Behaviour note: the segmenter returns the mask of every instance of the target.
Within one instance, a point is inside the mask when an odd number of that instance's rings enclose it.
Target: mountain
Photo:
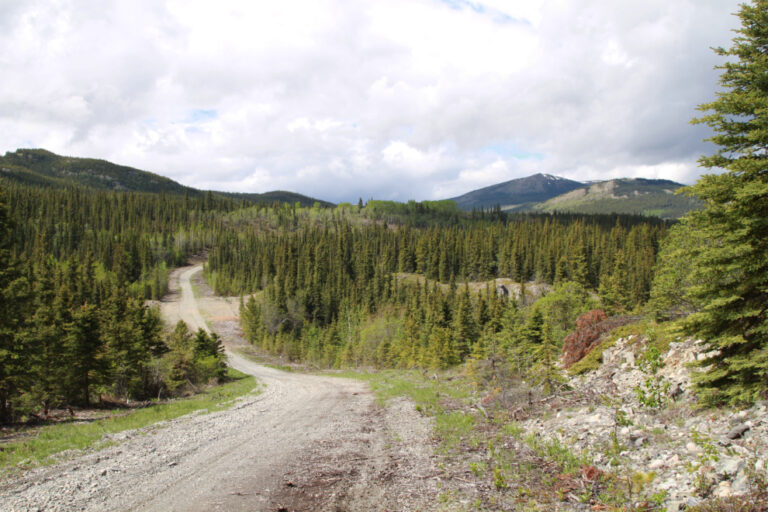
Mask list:
[[[582,183],[560,177],[540,173],[528,177],[512,180],[469,192],[452,199],[464,210],[475,208],[490,208],[499,204],[502,210],[514,212],[532,211],[545,212],[565,212],[599,214],[616,213],[655,216],[665,219],[679,218],[689,211],[701,207],[696,200],[673,193],[684,185],[669,180],[636,178],[632,179],[617,179],[588,183]]]
[[[616,179],[592,183],[532,206],[533,211],[551,212],[555,211],[581,213],[614,213],[637,214],[660,217],[664,219],[678,218],[691,210],[699,207],[699,202],[688,197],[677,195],[673,193],[684,185],[668,180],[635,178],[633,179]]]
[[[103,190],[124,190],[144,192],[189,193],[201,193],[198,190],[184,186],[168,178],[153,173],[111,163],[104,160],[85,158],[64,157],[42,149],[20,149],[15,152],[7,152],[0,160],[0,171],[4,177],[24,183],[55,187],[78,185]]]
[[[67,157],[58,155],[43,149],[19,149],[14,152],[8,152],[0,158],[0,178],[25,184],[57,188],[79,186],[102,190],[118,190],[157,193],[199,195],[205,191],[182,185],[168,178],[149,172],[98,159]],[[251,202],[283,202],[294,203],[298,202],[305,206],[311,206],[317,201],[323,206],[333,206],[330,202],[322,201],[296,193],[283,191],[273,191],[264,193],[214,192],[221,195],[241,199]]]
[[[540,173],[528,177],[516,179],[472,191],[452,199],[464,210],[469,210],[475,208],[490,208],[500,204],[503,210],[514,211],[527,209],[534,203],[539,203],[584,186],[585,184],[560,177]]]

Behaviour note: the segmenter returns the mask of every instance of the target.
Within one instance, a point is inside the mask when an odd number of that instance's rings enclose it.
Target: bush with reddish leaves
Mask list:
[[[595,309],[581,315],[576,321],[577,329],[564,338],[562,356],[563,365],[566,369],[579,361],[603,341],[602,336],[614,329],[633,321],[635,317],[618,316],[609,318],[603,309]]]
[[[601,309],[595,309],[581,315],[576,321],[577,329],[565,337],[563,344],[562,359],[564,367],[567,368],[584,357],[597,343],[602,333],[598,326],[601,322],[607,319],[607,315],[605,311]]]

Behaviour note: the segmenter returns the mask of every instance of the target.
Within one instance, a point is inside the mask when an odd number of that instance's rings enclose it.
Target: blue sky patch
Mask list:
[[[530,25],[530,21],[524,18],[517,18],[510,15],[497,9],[486,6],[481,3],[468,0],[437,0],[441,3],[455,10],[462,10],[469,9],[478,14],[489,16],[497,23],[510,23]]]
[[[191,123],[199,123],[208,121],[216,119],[218,116],[217,110],[213,109],[192,109],[184,122]]]
[[[521,150],[512,141],[497,141],[484,146],[479,150],[483,153],[487,153],[494,154],[505,159],[509,158],[521,160],[544,160],[544,155],[540,153]]]

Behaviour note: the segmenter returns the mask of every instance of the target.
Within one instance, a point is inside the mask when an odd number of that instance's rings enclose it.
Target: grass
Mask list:
[[[676,340],[677,326],[671,322],[659,324],[647,319],[622,326],[612,330],[606,337],[604,341],[594,348],[583,358],[568,369],[569,375],[580,375],[597,369],[602,361],[602,356],[604,351],[614,346],[618,339],[634,335],[638,338],[644,337],[663,354],[669,350],[670,343]]]
[[[585,356],[580,360],[572,365],[568,370],[569,375],[580,375],[598,369],[602,361],[602,356],[604,351],[614,346],[618,338],[616,337],[612,337],[604,341],[595,347]]]
[[[420,411],[426,413],[438,411],[442,409],[439,402],[441,398],[459,400],[469,397],[471,392],[468,383],[449,372],[443,372],[435,379],[425,378],[421,372],[414,370],[387,370],[379,372],[358,372],[349,370],[341,372],[328,373],[329,376],[359,379],[368,382],[381,405],[393,398],[404,396],[412,400]]]
[[[523,425],[509,418],[505,410],[490,408],[482,416],[472,405],[478,396],[471,380],[454,369],[429,377],[422,372],[389,370],[375,373],[364,373],[351,371],[339,372],[332,375],[367,381],[380,403],[402,396],[409,398],[423,414],[433,417],[435,433],[442,443],[437,453],[442,457],[441,469],[484,490],[476,492],[469,490],[446,490],[441,496],[441,505],[447,510],[554,510],[564,505],[568,492],[576,493],[576,497],[587,502],[600,493],[600,503],[613,504],[608,510],[626,510],[631,500],[626,488],[630,484],[635,497],[643,487],[636,481],[639,474],[628,484],[625,479],[609,473],[599,473],[594,482],[588,482],[582,491],[572,490],[582,483],[581,471],[593,465],[591,452],[574,450],[568,441],[528,435]]]
[[[105,435],[141,428],[188,414],[195,411],[213,412],[229,408],[233,403],[234,399],[253,391],[257,384],[254,378],[229,368],[228,376],[232,381],[213,387],[193,397],[156,404],[124,414],[119,410],[114,411],[115,415],[108,418],[85,423],[69,423],[46,426],[40,429],[35,437],[14,441],[0,445],[0,475],[12,473],[17,470],[55,463],[59,460],[54,455],[70,450],[80,450],[105,447],[113,443],[102,440]]]
[[[426,378],[421,372],[412,370],[387,370],[382,372],[364,373],[351,371],[329,374],[338,377],[356,378],[368,382],[378,401],[382,405],[391,399],[403,396],[408,398],[414,403],[417,410],[421,413],[435,418],[435,432],[441,440],[444,449],[450,451],[457,447],[462,440],[472,435],[475,427],[475,418],[472,414],[446,407],[447,402],[462,403],[471,396],[471,384],[451,371],[437,373],[438,378]]]
[[[589,456],[585,454],[577,454],[570,450],[568,446],[557,439],[543,440],[531,434],[525,438],[526,444],[540,457],[544,459],[550,460],[558,464],[562,473],[569,474],[574,474],[578,473],[580,467],[591,463]]]

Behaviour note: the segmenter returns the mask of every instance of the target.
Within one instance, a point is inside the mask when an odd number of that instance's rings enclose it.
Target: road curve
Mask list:
[[[428,476],[435,472],[429,441],[430,425],[405,401],[382,410],[363,383],[353,380],[288,373],[265,367],[227,350],[228,361],[234,368],[259,378],[261,393],[247,396],[229,410],[204,415],[194,414],[144,429],[117,434],[105,439],[118,444],[98,451],[86,453],[53,466],[33,470],[0,485],[0,511],[40,510],[131,511],[377,510],[429,510],[438,491],[436,482]],[[209,329],[195,299],[190,280],[202,267],[196,266],[177,273],[182,294],[162,308],[169,320],[184,319],[192,329]]]

